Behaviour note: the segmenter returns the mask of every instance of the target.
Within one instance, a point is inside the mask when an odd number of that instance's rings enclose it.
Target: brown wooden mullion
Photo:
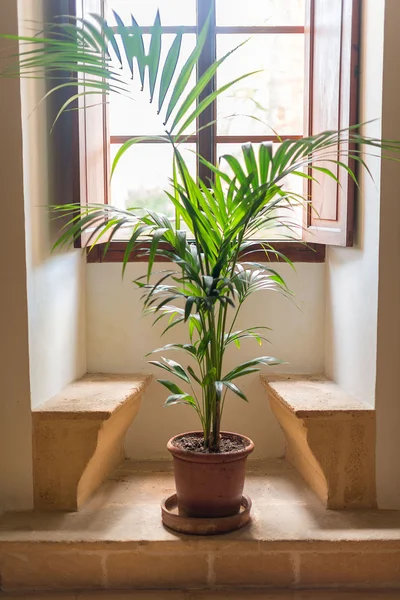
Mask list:
[[[215,31],[216,35],[223,34],[265,34],[304,34],[305,30],[305,26],[216,26]]]
[[[300,241],[271,241],[270,239],[267,243],[277,251],[288,258],[293,262],[316,263],[321,263],[325,262],[325,245],[311,243],[307,244]],[[123,263],[127,242],[122,241],[112,241],[106,254],[104,254],[105,244],[100,244],[87,252],[87,262],[92,263]],[[279,255],[271,253],[267,258],[263,246],[266,242],[255,242],[247,250],[245,255],[241,257],[242,260],[260,262],[283,262]],[[150,242],[146,241],[141,241],[136,244],[134,249],[129,258],[129,262],[148,262],[148,257],[147,253],[150,247]],[[169,260],[163,257],[158,257],[156,262],[169,262]],[[163,242],[159,245],[165,249],[169,249],[168,245]]]
[[[249,142],[255,144],[265,142],[280,143],[286,140],[298,140],[304,137],[301,135],[288,134],[288,135],[277,136],[271,135],[216,135],[215,138],[216,144],[243,144]],[[150,136],[147,139],[145,136],[135,135],[114,135],[110,137],[110,144],[123,144],[133,139],[141,139],[139,143],[152,144],[166,143],[170,141],[167,136],[159,136],[156,140]],[[184,143],[197,144],[197,136],[195,135],[185,137],[178,142]]]
[[[278,26],[215,26],[214,33],[219,34],[300,34],[304,34],[305,30],[304,26]],[[198,32],[198,28],[195,24],[194,26],[163,26],[163,32],[166,34],[175,34],[179,33],[188,34],[195,34]],[[154,26],[141,26],[140,30],[142,34],[151,34]],[[114,26],[112,29],[114,33],[118,33],[118,27]],[[204,5],[209,5],[210,0],[203,0]],[[132,27],[132,33],[134,30]]]
[[[169,137],[165,136],[158,136],[156,139],[151,136],[133,135],[111,135],[110,138],[110,144],[123,144],[131,140],[141,140],[136,143],[143,144],[157,144],[170,143]],[[185,136],[181,139],[175,139],[175,142],[181,143],[196,144],[197,142],[197,135],[192,135],[190,136]]]

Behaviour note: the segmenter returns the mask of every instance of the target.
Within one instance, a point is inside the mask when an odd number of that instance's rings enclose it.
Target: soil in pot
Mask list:
[[[203,454],[217,454],[235,452],[245,449],[246,446],[244,438],[239,435],[233,434],[226,434],[222,436],[219,449],[217,452],[212,452],[204,446],[204,438],[195,433],[193,434],[188,434],[175,438],[173,444],[177,447],[187,451],[195,452]]]
[[[221,432],[221,443],[219,452],[211,452],[203,446],[203,432],[189,432],[174,437],[169,441],[167,446],[173,457],[176,488],[179,513],[190,517],[209,518],[225,517],[237,514],[240,509],[243,492],[247,457],[254,450],[254,443],[248,438],[235,433]]]

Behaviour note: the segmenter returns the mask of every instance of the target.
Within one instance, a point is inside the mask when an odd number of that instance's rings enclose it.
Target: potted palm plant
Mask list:
[[[139,76],[165,126],[164,141],[172,146],[171,189],[165,192],[175,208],[175,220],[149,209],[119,209],[110,205],[91,205],[77,211],[75,204],[52,207],[56,216],[70,216],[55,246],[61,248],[86,233],[86,247],[90,250],[100,238],[107,240],[104,253],[123,227],[128,233],[123,270],[138,242],[144,238],[149,244],[139,252],[148,258],[146,273],[135,282],[142,292],[144,313],[153,317],[154,323],[165,321],[164,333],[183,323],[186,327],[186,338],[153,351],[162,357],[149,362],[165,374],[158,382],[168,390],[165,406],[184,404],[196,411],[200,430],[177,435],[167,443],[173,457],[179,510],[191,517],[228,517],[239,512],[242,500],[246,460],[255,445],[246,436],[222,431],[222,418],[227,394],[232,393],[247,401],[239,380],[265,366],[277,365],[281,361],[271,356],[258,356],[227,371],[225,357],[230,347],[250,338],[261,344],[265,339],[266,326],[250,325],[241,331],[236,328],[237,319],[247,299],[254,293],[276,291],[288,296],[290,292],[280,275],[266,262],[255,263],[248,260],[248,249],[255,234],[273,225],[290,226],[289,220],[282,219],[282,211],[291,211],[296,204],[309,200],[284,189],[288,174],[309,179],[320,172],[337,180],[327,163],[344,168],[355,181],[355,173],[340,160],[349,155],[356,164],[364,165],[361,149],[367,147],[399,151],[400,143],[363,137],[357,128],[341,131],[329,131],[310,138],[284,141],[274,154],[271,143],[262,143],[257,151],[250,143],[242,146],[242,161],[228,154],[216,165],[199,158],[209,170],[210,178],[206,181],[194,177],[183,158],[180,145],[201,113],[236,80],[215,91],[204,93],[221,63],[228,59],[230,53],[212,65],[192,88],[189,81],[206,41],[207,25],[199,35],[195,47],[180,72],[176,72],[181,49],[181,33],[175,36],[164,60],[161,53],[163,29],[157,13],[147,55],[141,29],[132,16],[132,24],[125,24],[116,13],[117,27],[111,28],[100,15],[50,26],[43,35],[19,40],[30,45],[20,54],[18,68],[6,71],[7,76],[28,76],[43,68],[52,92],[69,86],[75,91],[60,110],[60,114],[83,94],[130,94],[130,78]],[[113,165],[113,172],[124,153],[137,140],[131,140],[120,148]],[[53,77],[62,70],[70,72],[70,80],[61,83]],[[170,261],[168,267],[158,272],[157,258]],[[184,365],[168,356],[179,351],[184,357]],[[265,244],[265,254],[276,252],[270,244]]]

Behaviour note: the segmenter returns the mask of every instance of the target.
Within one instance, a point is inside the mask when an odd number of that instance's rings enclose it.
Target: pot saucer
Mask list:
[[[188,517],[178,513],[177,500],[177,495],[173,494],[163,500],[161,505],[162,513],[162,521],[165,526],[177,532],[194,535],[216,535],[231,532],[241,528],[250,522],[250,514],[252,503],[250,497],[243,495],[242,498],[240,512],[232,516],[215,518],[200,518]]]

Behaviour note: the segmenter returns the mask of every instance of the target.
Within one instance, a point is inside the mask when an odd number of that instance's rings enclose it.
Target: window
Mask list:
[[[261,69],[261,73],[240,83],[225,96],[221,97],[199,124],[201,131],[187,140],[186,150],[193,169],[198,169],[198,176],[205,178],[208,174],[203,165],[196,165],[195,149],[208,160],[214,160],[227,150],[231,152],[245,142],[273,141],[277,145],[281,139],[312,134],[327,129],[340,129],[356,123],[358,68],[359,0],[344,0],[337,2],[322,0],[172,0],[108,0],[106,9],[103,0],[76,0],[83,13],[106,11],[112,26],[112,7],[125,19],[132,11],[141,26],[150,28],[156,9],[160,8],[162,24],[167,27],[166,37],[183,27],[186,52],[190,52],[197,32],[211,11],[211,25],[207,43],[198,67],[199,76],[213,60],[245,39],[251,38],[237,53],[234,60],[226,62],[219,72],[217,85],[221,86],[235,74]],[[121,202],[125,205],[152,203],[159,211],[172,211],[163,194],[171,168],[170,150],[166,145],[148,140],[134,146],[119,165],[119,172],[114,175],[111,197],[112,204]],[[303,238],[310,243],[352,245],[354,193],[352,181],[342,173],[341,187],[330,180],[310,185],[308,191],[316,210],[308,209],[303,213]],[[149,116],[149,108],[138,93],[134,111],[130,101],[112,100],[108,116],[103,112],[84,124],[85,149],[80,153],[87,172],[97,172],[87,168],[87,161],[100,156],[100,144],[104,147],[110,142],[111,157],[125,140],[134,136],[150,136],[160,132]],[[148,170],[147,156],[157,157],[158,169],[150,174]],[[85,200],[99,202],[99,188],[93,182],[92,187],[96,189],[96,200],[91,199],[90,185],[86,185]],[[132,177],[132,163],[137,166],[137,173]],[[212,127],[201,128],[211,121],[215,121]],[[93,139],[97,149],[90,152]],[[99,124],[104,136],[100,141]],[[233,120],[231,114],[241,115]],[[103,168],[107,161],[103,157]]]
[[[202,114],[197,125],[199,133],[193,135],[182,148],[190,167],[205,181],[212,175],[202,163],[196,165],[196,152],[212,163],[226,152],[239,155],[242,143],[251,142],[257,146],[261,141],[271,141],[278,144],[280,139],[300,138],[303,134],[304,98],[304,42],[305,0],[251,0],[249,11],[241,0],[171,0],[145,1],[141,0],[108,0],[108,22],[116,26],[113,9],[128,23],[131,11],[141,26],[150,27],[159,6],[163,25],[167,25],[170,33],[164,36],[164,53],[168,51],[173,33],[184,29],[184,60],[194,47],[196,32],[202,29],[209,14],[211,18],[208,39],[197,72],[197,79],[213,63],[234,48],[244,44],[219,68],[216,84],[220,87],[242,74],[253,71],[258,73],[240,82],[220,98]],[[163,134],[162,124],[138,86],[134,91],[135,102],[116,96],[110,97],[110,143],[112,160],[122,143],[134,137],[148,136],[146,140],[134,146],[126,153],[112,179],[111,192],[111,203],[122,207],[135,206],[147,206],[173,217],[173,206],[163,192],[167,187],[171,175],[172,151],[168,144],[154,143],[149,136]],[[293,189],[301,194],[303,181],[293,176]],[[301,237],[301,206],[297,212],[298,236]],[[276,229],[259,236],[271,238],[280,235]],[[155,159],[158,165],[157,172],[152,171]]]

